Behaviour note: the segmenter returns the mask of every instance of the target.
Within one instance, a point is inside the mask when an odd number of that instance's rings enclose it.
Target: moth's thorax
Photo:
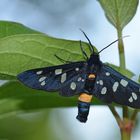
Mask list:
[[[99,68],[101,63],[99,57],[99,55],[94,53],[95,54],[91,54],[91,55],[87,62],[88,66],[87,67],[87,76],[84,89],[85,89],[85,90],[88,94],[92,93],[92,91],[94,87],[96,77],[98,69]]]
[[[92,64],[97,65],[101,62],[100,61],[99,54],[95,53],[94,53],[90,55],[90,57],[87,62],[90,67]]]
[[[95,72],[100,65],[101,64],[99,56],[99,54],[93,53],[95,54],[91,54],[90,57],[87,62],[88,66],[88,73],[95,73]]]

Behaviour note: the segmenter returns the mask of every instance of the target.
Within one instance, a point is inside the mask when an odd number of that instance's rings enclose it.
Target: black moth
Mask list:
[[[107,103],[111,103],[114,102],[123,105],[129,106],[135,108],[140,108],[140,85],[130,79],[129,79],[110,67],[100,61],[99,54],[100,52],[118,40],[115,41],[100,51],[99,53],[95,53],[94,48],[90,41],[84,32],[83,32],[86,38],[88,39],[89,45],[88,45],[91,52],[89,59],[86,53],[83,49],[80,40],[80,45],[85,61],[73,62],[68,62],[67,64],[49,67],[33,69],[32,70],[28,70],[24,72],[19,74],[17,77],[22,83],[31,88],[48,91],[59,91],[60,95],[69,97],[70,96],[79,95],[78,106],[78,114],[76,118],[81,122],[86,122],[89,112],[90,104],[92,97],[93,96],[94,96],[98,98]],[[61,59],[57,56],[58,59],[63,60]]]

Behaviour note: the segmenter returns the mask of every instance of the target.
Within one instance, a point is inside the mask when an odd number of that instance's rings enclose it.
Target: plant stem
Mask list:
[[[121,134],[121,140],[131,140],[131,133],[126,132],[128,131],[123,131],[122,129]]]
[[[117,32],[118,34],[119,41],[118,42],[119,58],[120,66],[121,69],[126,69],[125,58],[124,48],[124,44],[122,38],[122,31],[119,27],[117,31],[119,32]],[[128,118],[128,107],[124,106],[123,107],[123,118]]]
[[[120,129],[121,135],[121,140],[131,140],[131,133],[134,125],[134,121],[129,119],[130,118],[125,119],[124,117],[122,121],[119,115],[115,109],[114,106],[110,105],[108,105],[111,111],[117,122]],[[135,117],[135,115],[132,115],[132,117]],[[134,114],[136,114],[135,112]]]
[[[128,111],[128,107],[127,106],[123,106],[123,121],[120,123],[119,128],[120,126],[121,136],[121,140],[131,140],[131,136],[133,125],[132,121],[129,119]],[[124,48],[124,44],[122,38],[122,32],[121,28],[117,28],[119,29],[117,31],[119,40],[118,43],[119,56],[120,68],[122,69],[126,69],[125,57]]]
[[[131,117],[131,120],[135,122],[138,112],[138,111],[139,110],[135,109]]]
[[[131,136],[132,130],[134,126],[134,122],[132,120],[128,119],[124,119],[121,123],[120,126],[121,136],[121,140],[131,140]]]
[[[119,39],[118,44],[119,56],[120,68],[122,69],[126,69],[125,58],[124,48],[124,44],[122,38],[122,30],[120,29],[118,29],[118,37]]]
[[[123,119],[129,118],[128,117],[128,107],[127,106],[123,106]]]
[[[119,115],[115,109],[115,107],[111,105],[108,105],[109,108],[116,120],[119,126],[121,122],[122,121]]]

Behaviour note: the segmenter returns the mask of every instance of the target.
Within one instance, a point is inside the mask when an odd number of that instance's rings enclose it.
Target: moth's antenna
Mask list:
[[[128,34],[127,36],[123,36],[123,37],[116,40],[111,43],[98,52],[98,54],[102,52],[102,51],[106,49],[113,44],[123,38],[128,37],[130,36]]]
[[[87,55],[82,46],[82,43],[80,39],[80,47],[83,54],[85,60],[88,60],[89,59]]]
[[[89,43],[89,47],[91,52],[94,53],[94,47],[91,42],[87,35],[86,34],[81,28],[80,30],[84,35],[88,41]]]

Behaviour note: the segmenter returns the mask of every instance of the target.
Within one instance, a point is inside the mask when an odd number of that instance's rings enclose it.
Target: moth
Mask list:
[[[88,46],[90,50],[91,54],[89,58],[83,48],[80,40],[80,47],[85,61],[73,62],[66,61],[66,64],[55,66],[40,68],[28,70],[21,73],[16,77],[25,85],[31,88],[41,90],[49,91],[51,92],[58,91],[60,95],[68,97],[76,95],[79,95],[78,100],[78,114],[76,118],[81,122],[86,122],[88,117],[90,106],[91,101],[93,97],[94,96],[106,103],[109,104],[113,102],[114,102],[121,105],[129,106],[135,108],[140,108],[140,85],[130,79],[129,79],[115,70],[109,66],[101,62],[100,58],[99,53],[117,41],[119,40],[117,40],[113,42],[104,48],[99,52],[95,52],[94,48],[86,34],[83,32],[88,41]],[[62,60],[60,57],[56,56],[58,59]]]

